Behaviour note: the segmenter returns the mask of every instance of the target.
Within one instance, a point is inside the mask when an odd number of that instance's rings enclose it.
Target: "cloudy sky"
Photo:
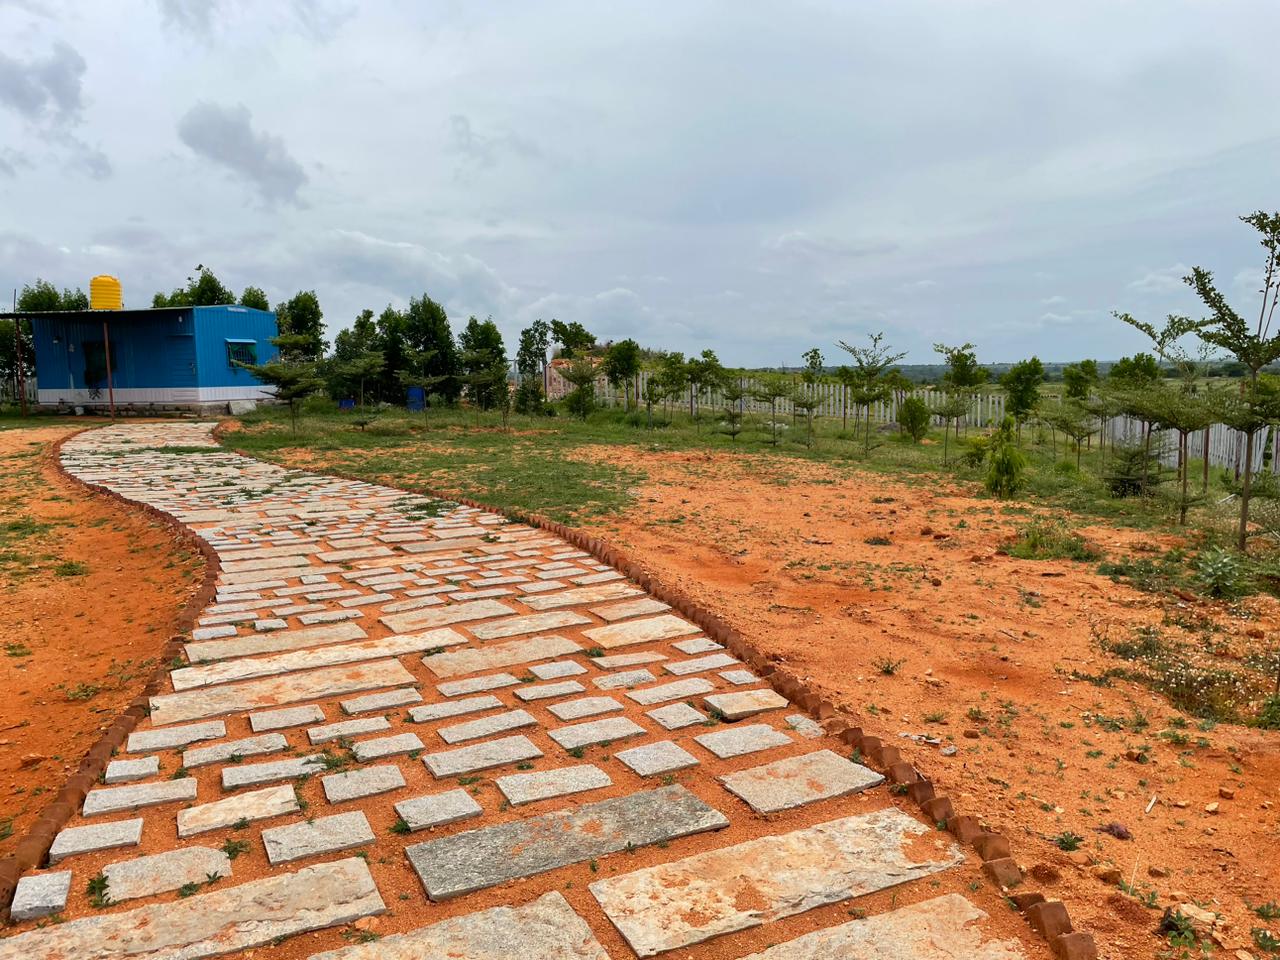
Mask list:
[[[570,2],[455,0],[0,0],[0,287],[11,288],[39,276],[74,287],[100,271],[121,276],[128,304],[142,305],[204,263],[235,288],[260,284],[274,301],[304,287],[317,290],[332,334],[358,312],[430,293],[455,319],[492,315],[509,337],[535,317],[579,320],[599,336],[688,351],[712,347],[731,365],[794,364],[814,344],[838,363],[837,341],[880,330],[913,361],[930,362],[933,341],[976,342],[981,360],[1109,358],[1142,345],[1108,315],[1116,308],[1154,319],[1199,308],[1180,278],[1193,263],[1213,268],[1241,308],[1256,309],[1260,251],[1238,214],[1280,207],[1280,112],[1276,105],[1277,0],[863,0]]]

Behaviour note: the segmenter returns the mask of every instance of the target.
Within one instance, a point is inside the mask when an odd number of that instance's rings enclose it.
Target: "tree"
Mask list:
[[[38,277],[34,284],[24,285],[18,297],[16,305],[18,312],[35,312],[87,310],[89,306],[88,297],[79,287],[74,290],[66,287],[60,294],[53,284]]]
[[[566,324],[554,318],[550,323],[550,332],[553,340],[561,345],[560,357],[570,359],[584,355],[595,343],[595,336],[585,329],[577,320]]]
[[[942,378],[942,385],[949,390],[971,390],[988,380],[989,372],[977,363],[974,344],[967,342],[959,346],[950,346],[940,343],[934,343],[933,351],[942,356],[947,369]]]
[[[549,344],[550,328],[545,321],[538,319],[521,331],[516,358],[516,368],[519,378],[515,400],[516,412],[527,414],[541,412],[543,408],[546,355]]]
[[[372,310],[366,309],[361,311],[349,328],[339,331],[334,340],[333,347],[334,360],[340,364],[349,362],[380,347],[377,325]]]
[[[1100,382],[1096,360],[1083,360],[1079,363],[1066,366],[1063,370],[1063,377],[1065,389],[1065,396],[1070,399],[1084,400],[1088,398],[1090,391]]]
[[[1155,357],[1144,352],[1138,352],[1132,357],[1122,357],[1114,363],[1108,374],[1108,379],[1113,382],[1133,386],[1143,386],[1162,379],[1159,364]]]
[[[663,389],[664,398],[668,404],[668,416],[670,413],[670,401],[682,394],[683,390],[689,379],[689,370],[682,352],[672,351],[662,355],[659,360],[658,379]]]
[[[1043,363],[1034,356],[1029,359],[1015,363],[999,380],[1006,393],[1009,413],[1013,415],[1019,437],[1022,424],[1038,406],[1040,398],[1039,387],[1044,379]]]
[[[300,291],[287,302],[277,307],[277,321],[281,333],[298,338],[299,352],[308,360],[317,361],[322,357],[327,345],[323,337],[324,330],[323,315],[318,299],[314,291]]]
[[[1097,421],[1093,413],[1085,407],[1079,399],[1071,399],[1042,414],[1042,418],[1056,431],[1060,431],[1075,443],[1077,456],[1076,464],[1078,470],[1080,466],[1083,442],[1098,430]],[[1056,440],[1054,454],[1056,458]]]
[[[376,380],[385,366],[385,359],[380,351],[370,351],[346,362],[340,368],[340,375],[349,382],[355,382],[358,386],[358,392],[359,404],[362,409],[365,405],[365,388],[366,382]]]
[[[461,391],[461,359],[444,308],[425,294],[420,298],[411,298],[408,309],[404,313],[404,339],[406,350],[415,354],[428,354],[429,374],[437,378],[435,392],[448,404],[456,403]]]
[[[957,390],[950,390],[943,393],[940,400],[935,400],[932,410],[933,415],[937,416],[943,421],[944,429],[944,445],[943,458],[944,466],[948,461],[948,440],[951,422],[956,423],[957,438],[958,440],[959,420],[967,415],[969,408],[969,398]]]
[[[931,411],[924,401],[914,396],[909,396],[899,405],[897,419],[903,430],[911,437],[913,442],[918,444],[927,434],[931,415]]]
[[[647,410],[648,426],[650,430],[654,429],[653,408],[665,399],[666,391],[660,378],[656,376],[651,376],[645,381],[642,393],[642,398]]]
[[[640,371],[640,347],[634,339],[626,339],[615,343],[606,350],[602,365],[602,369],[609,384],[616,389],[620,387],[624,390],[625,409],[632,410],[632,390],[635,379]]]
[[[697,422],[697,409],[695,405],[695,398],[700,398],[705,391],[712,390],[722,382],[725,376],[725,371],[714,351],[707,349],[702,351],[698,357],[690,359],[686,366],[686,374],[690,389],[690,414]]]
[[[237,364],[249,370],[260,380],[274,387],[274,398],[288,403],[292,432],[296,434],[298,406],[303,399],[314,394],[324,385],[317,372],[315,362],[302,358],[308,345],[303,338],[285,334],[271,340],[279,351],[279,356],[265,364]]]
[[[770,408],[770,443],[776,446],[778,442],[777,427],[777,402],[791,395],[792,385],[786,377],[775,373],[769,373],[758,378],[756,387],[752,392],[753,398],[761,402],[768,403]]]
[[[406,385],[400,373],[411,372],[411,351],[406,338],[407,320],[404,313],[389,305],[376,318],[373,332],[369,340],[370,344],[384,354],[385,364],[378,387],[379,394],[382,398],[400,400],[405,397]],[[359,349],[357,343],[352,345],[354,355],[364,351]],[[335,350],[338,343],[335,338]]]
[[[491,317],[482,322],[472,315],[459,338],[461,370],[468,389],[468,397],[480,410],[490,410],[500,406],[504,394],[509,394],[505,348],[501,333]]]
[[[802,379],[800,383],[793,384],[790,396],[794,411],[804,414],[806,427],[806,445],[812,447],[815,441],[814,421],[816,408],[821,404],[821,400],[813,390],[811,385],[807,383]]]
[[[270,307],[268,299],[264,291],[257,287],[253,286],[247,286],[241,295],[239,303],[242,306],[265,311],[269,311]]]
[[[176,288],[168,295],[158,291],[153,298],[153,307],[228,305],[237,303],[233,292],[221,283],[211,270],[202,264],[196,266],[196,276],[187,278],[185,287]]]
[[[856,348],[843,341],[838,341],[838,345],[853,357],[852,396],[859,410],[866,409],[867,421],[864,442],[864,455],[870,455],[870,427],[871,405],[886,399],[891,395],[892,387],[883,379],[890,368],[905,356],[906,352],[894,353],[883,341],[883,333],[868,334],[869,345]]]
[[[599,374],[596,363],[590,357],[578,357],[566,367],[561,368],[561,374],[575,389],[565,398],[568,409],[584,422],[595,407],[594,384]]]
[[[724,404],[725,424],[724,432],[728,434],[734,442],[742,429],[743,423],[742,401],[747,394],[745,386],[739,377],[727,378],[721,387],[721,399]]]
[[[433,363],[434,357],[431,351],[410,351],[405,354],[405,366],[397,372],[397,379],[404,390],[415,387],[423,391],[423,414],[425,423],[429,406],[428,399],[434,390],[444,382],[454,379],[453,375],[442,375],[431,372],[436,367]]]
[[[1001,424],[991,437],[988,471],[985,482],[988,491],[1001,498],[1011,497],[1025,482],[1026,457],[1018,447],[1015,433],[1016,423],[1014,416],[1006,415]]]
[[[1198,331],[1201,339],[1211,345],[1227,351],[1248,369],[1251,396],[1246,405],[1256,410],[1266,406],[1257,402],[1259,396],[1258,387],[1260,370],[1280,357],[1280,333],[1272,334],[1271,326],[1280,297],[1280,212],[1270,213],[1259,211],[1240,219],[1258,231],[1265,254],[1260,309],[1256,323],[1252,326],[1228,304],[1225,297],[1216,287],[1212,273],[1198,266],[1185,279],[1211,312]],[[1254,430],[1246,433],[1245,461],[1242,477],[1238,548],[1246,551],[1251,488]]]

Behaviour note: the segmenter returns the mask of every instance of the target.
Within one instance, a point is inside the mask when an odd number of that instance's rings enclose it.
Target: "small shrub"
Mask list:
[[[1264,702],[1254,724],[1262,729],[1275,730],[1280,730],[1280,695],[1272,695]]]
[[[1070,831],[1065,831],[1052,838],[1052,842],[1061,850],[1067,852],[1071,852],[1078,849],[1083,841],[1083,837]]]
[[[888,676],[896,674],[900,667],[905,663],[905,659],[892,660],[886,657],[882,657],[874,661],[874,665],[881,674]]]
[[[239,856],[248,852],[250,848],[249,842],[239,839],[228,839],[221,848],[223,853],[227,856],[229,860],[234,860]]]
[[[1141,444],[1116,447],[1111,456],[1103,479],[1113,497],[1122,498],[1153,495],[1157,487],[1165,478],[1158,458]]]
[[[1220,548],[1213,548],[1201,554],[1195,561],[1196,579],[1203,589],[1209,596],[1217,598],[1230,598],[1244,592],[1246,575],[1240,559],[1234,554]]]
[[[905,432],[917,443],[927,435],[931,414],[928,406],[920,398],[912,396],[905,399],[898,409],[898,422]]]
[[[1083,561],[1098,559],[1098,552],[1083,538],[1069,532],[1063,524],[1036,521],[1023,528],[1017,540],[1006,547],[1006,552],[1011,556],[1029,560],[1064,559]]]
[[[1006,416],[999,429],[992,435],[986,484],[987,490],[999,498],[1009,498],[1025,485],[1026,457],[1017,445],[1015,434],[1015,424],[1012,416]]]
[[[988,437],[982,436],[976,436],[969,439],[960,454],[959,459],[964,466],[976,469],[982,467],[986,461],[990,448],[990,441]]]

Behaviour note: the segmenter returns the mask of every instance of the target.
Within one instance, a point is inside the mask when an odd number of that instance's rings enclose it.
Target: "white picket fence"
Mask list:
[[[1246,447],[1246,435],[1223,424],[1215,424],[1206,429],[1189,435],[1187,455],[1189,463],[1203,463],[1207,445],[1208,461],[1211,465],[1229,468],[1238,475],[1243,469]],[[1260,472],[1266,465],[1269,443],[1271,448],[1270,472],[1280,474],[1280,431],[1273,427],[1262,430],[1254,439],[1252,472]],[[1143,442],[1144,423],[1127,417],[1114,417],[1107,422],[1105,432],[1108,443],[1134,444]],[[1151,448],[1166,466],[1175,467],[1178,461],[1178,433],[1172,430],[1154,430],[1151,437]]]

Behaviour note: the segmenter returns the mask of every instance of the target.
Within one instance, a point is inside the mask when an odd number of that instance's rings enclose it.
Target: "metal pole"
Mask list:
[[[111,369],[111,360],[107,320],[104,318],[103,323],[104,345],[104,349],[109,397],[110,414],[113,421],[115,420],[116,414],[114,399],[113,381]]]

